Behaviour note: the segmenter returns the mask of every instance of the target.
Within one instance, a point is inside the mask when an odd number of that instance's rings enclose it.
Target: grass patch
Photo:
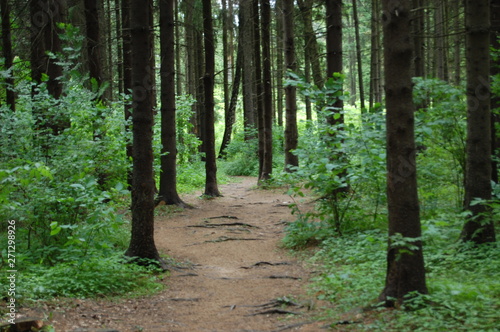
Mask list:
[[[441,224],[435,221],[424,223],[424,250],[429,294],[419,296],[405,304],[404,308],[395,309],[376,308],[376,300],[384,286],[386,263],[386,232],[373,230],[323,240],[320,250],[309,260],[322,272],[312,281],[311,290],[319,299],[331,302],[332,306],[325,314],[325,320],[332,322],[332,327],[344,330],[363,331],[383,330],[390,331],[497,331],[498,315],[500,308],[500,283],[498,279],[500,272],[500,248],[498,244],[485,245],[474,248],[456,242],[455,234],[460,225]],[[350,322],[347,326],[338,322]]]

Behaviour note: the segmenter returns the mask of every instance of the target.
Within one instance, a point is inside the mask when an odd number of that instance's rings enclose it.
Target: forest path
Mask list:
[[[291,200],[282,189],[268,190],[255,189],[256,179],[251,177],[239,177],[233,183],[219,186],[223,197],[207,200],[200,199],[197,195],[183,196],[184,201],[196,207],[156,218],[156,245],[161,254],[167,254],[181,264],[165,279],[166,289],[152,296],[113,302],[100,301],[81,301],[75,308],[66,311],[60,322],[62,329],[58,329],[57,318],[54,323],[57,331],[73,331],[77,328],[112,328],[122,332],[131,331],[166,332],[181,331],[320,331],[321,323],[312,323],[312,301],[307,297],[305,286],[311,275],[298,260],[279,247],[287,221],[293,220],[289,206]]]

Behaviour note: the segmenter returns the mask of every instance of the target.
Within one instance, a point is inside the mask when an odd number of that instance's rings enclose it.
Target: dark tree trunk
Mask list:
[[[253,49],[254,65],[255,97],[254,102],[256,105],[256,112],[258,135],[259,178],[259,181],[263,172],[263,168],[265,148],[264,118],[263,93],[262,71],[261,52],[260,16],[259,15],[259,0],[248,0],[252,2],[253,22]]]
[[[326,15],[327,35],[326,39],[327,55],[327,78],[331,78],[334,73],[343,73],[343,63],[342,58],[343,54],[342,43],[342,9],[343,5],[342,0],[326,0]],[[344,123],[344,116],[339,110],[343,110],[343,99],[337,98],[331,107],[341,114],[336,120],[333,115],[327,117],[328,123],[332,125]]]
[[[269,180],[272,172],[273,152],[273,139],[272,135],[273,119],[273,104],[272,93],[271,70],[271,55],[270,51],[271,43],[270,39],[271,27],[271,9],[269,0],[261,0],[261,5],[262,23],[261,27],[262,35],[262,46],[263,68],[263,120],[264,150],[262,170],[259,176],[259,180]]]
[[[232,89],[230,101],[228,107],[226,114],[225,121],[225,128],[219,154],[219,159],[225,156],[227,148],[231,140],[231,136],[234,123],[235,123],[236,109],[238,99],[239,89],[242,74],[243,58],[243,48],[242,43],[243,43],[241,34],[242,30],[240,24],[239,33],[239,42],[237,55],[236,62],[236,69]]]
[[[371,41],[370,64],[370,85],[369,108],[373,109],[375,103],[381,103],[382,99],[381,77],[380,42],[380,21],[379,17],[380,7],[380,0],[372,0],[372,7],[371,30]]]
[[[125,255],[147,264],[152,263],[140,261],[142,259],[152,260],[156,262],[162,263],[154,241],[154,197],[155,185],[153,173],[153,153],[152,149],[153,129],[153,121],[152,88],[149,81],[150,71],[150,58],[152,54],[151,34],[152,26],[150,19],[151,3],[147,1],[131,1],[130,22],[132,61],[132,77],[133,111],[132,117],[133,127],[133,174],[132,197],[132,225],[130,245]]]
[[[424,19],[425,10],[423,6],[423,0],[412,0],[412,5],[413,9],[412,16],[412,36],[414,48],[414,64],[413,62],[414,70],[414,77],[425,77],[425,71],[424,48],[424,36],[425,32]]]
[[[29,1],[31,21],[31,70],[33,82],[42,83],[42,76],[47,74],[48,78],[46,84],[48,93],[55,99],[59,99],[63,91],[63,85],[60,78],[63,74],[62,67],[58,64],[58,60],[48,56],[48,53],[57,54],[61,52],[61,41],[58,35],[63,32],[57,26],[58,23],[64,22],[66,11],[66,2],[63,0],[33,0]],[[35,115],[38,120],[37,127],[44,130],[50,130],[52,134],[57,135],[70,126],[70,120],[63,114],[58,114],[57,116],[47,117],[43,110],[34,110],[39,114]]]
[[[117,55],[116,67],[117,73],[118,93],[120,96],[124,93],[123,86],[123,51],[121,43],[122,25],[120,9],[120,0],[115,0],[115,31],[116,37],[115,44]]]
[[[366,108],[365,105],[364,94],[363,71],[361,52],[361,46],[359,28],[359,22],[357,8],[357,0],[352,0],[353,8],[353,12],[355,32],[356,48],[356,52],[358,71],[359,98],[360,100],[361,111],[364,112]]]
[[[276,68],[275,89],[276,87],[276,111],[277,123],[279,127],[283,127],[283,80],[284,76],[283,63],[284,63],[283,56],[283,29],[282,8],[282,4],[283,0],[276,0],[275,14],[276,26]]]
[[[256,127],[256,113],[254,99],[254,87],[253,52],[252,43],[247,41],[253,41],[252,2],[247,0],[240,0],[240,7],[239,18],[243,35],[245,42],[241,45],[243,49],[243,80],[242,84],[243,90],[244,125],[245,133],[245,139],[250,139],[254,137],[253,132],[251,133]]]
[[[447,57],[446,38],[446,28],[444,15],[445,9],[445,1],[441,0],[435,0],[435,10],[434,14],[435,22],[435,40],[436,44],[435,53],[435,59],[436,77],[441,80],[448,81]]]
[[[161,68],[160,76],[161,78],[161,135],[162,149],[161,162],[160,185],[158,196],[156,202],[157,206],[161,201],[168,205],[172,205],[187,206],[180,198],[177,192],[176,171],[177,152],[176,141],[176,116],[175,93],[175,55],[174,28],[173,0],[161,0],[159,4],[160,6],[160,24]]]
[[[125,94],[129,95],[132,91],[132,60],[131,45],[130,22],[130,0],[122,0],[121,6],[122,22],[122,34],[123,78],[123,89]],[[130,124],[132,117],[132,108],[129,103],[125,103],[124,108],[124,115],[126,123],[126,127],[125,129],[128,133],[132,131]],[[127,142],[126,147],[126,155],[128,160],[132,162],[133,154],[133,147],[132,142]],[[129,189],[132,189],[132,169],[127,173],[127,178]]]
[[[312,13],[313,0],[298,0],[297,2],[299,7],[304,25],[304,37],[306,45],[305,51],[306,51],[305,57],[308,58],[311,65],[313,80],[315,85],[319,88],[323,88],[323,75],[322,73],[317,41],[316,34],[313,28]]]
[[[291,171],[290,166],[298,166],[299,162],[297,156],[291,152],[297,148],[298,141],[297,118],[296,93],[296,88],[290,85],[285,88],[286,119],[285,138],[285,171]],[[283,0],[283,18],[284,36],[285,64],[287,69],[294,72],[296,71],[295,49],[294,36],[294,9],[293,0]]]
[[[13,70],[13,57],[12,48],[11,31],[10,8],[8,0],[1,0],[0,5],[2,25],[2,43],[3,55],[5,59],[4,67],[8,70]],[[14,84],[13,73],[9,72],[9,77],[4,80],[7,86],[6,91],[6,103],[12,111],[15,111],[16,94],[14,90]]]
[[[421,230],[417,189],[414,131],[414,107],[412,97],[412,45],[410,37],[410,5],[408,1],[383,0],[384,60],[386,92],[387,158],[387,191],[389,222],[389,237],[387,259],[387,271],[385,287],[379,298],[388,306],[402,303],[411,292],[427,293],[421,237]],[[395,237],[403,237],[406,244],[399,246],[393,245]]]
[[[498,137],[498,132],[496,129],[496,125],[500,125],[500,117],[498,113],[500,110],[500,96],[491,93],[491,101],[492,121],[491,125],[492,131],[491,135],[492,137],[492,155],[496,157],[492,163],[492,179],[495,183],[499,183],[498,168],[498,164],[496,161],[500,156],[500,140]],[[500,50],[500,43],[499,39],[500,33],[500,0],[491,0],[491,8],[490,12],[491,18],[491,22],[490,43],[492,48],[496,50]],[[500,62],[498,58],[494,60],[491,56],[490,75],[492,77],[500,75]]]
[[[217,184],[217,179],[216,175],[217,171],[216,161],[215,146],[214,117],[214,94],[215,50],[213,31],[211,0],[203,0],[203,17],[205,56],[205,72],[203,77],[204,89],[204,96],[205,116],[204,121],[205,133],[204,137],[206,160],[205,158],[206,179],[204,195],[212,197],[221,196]]]
[[[490,24],[489,20],[490,14],[490,0],[466,0],[466,35],[467,83],[466,87],[467,101],[467,128],[465,190],[464,208],[471,211],[472,215],[466,222],[462,231],[461,237],[463,241],[471,241],[477,244],[489,242],[495,242],[495,232],[494,225],[489,209],[486,204],[473,204],[474,199],[479,199],[487,201],[491,200],[491,134],[490,87],[489,79],[490,71]]]

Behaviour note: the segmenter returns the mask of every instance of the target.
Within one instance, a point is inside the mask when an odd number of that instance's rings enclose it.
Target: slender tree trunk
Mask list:
[[[4,80],[7,86],[6,91],[6,103],[13,112],[16,108],[16,94],[14,90],[14,80],[12,71],[13,69],[13,55],[12,50],[11,29],[10,10],[10,6],[7,0],[1,0],[0,5],[2,25],[2,43],[3,55],[5,60],[4,67],[5,69],[10,70],[9,76]]]
[[[236,69],[232,89],[230,101],[226,115],[225,120],[225,128],[219,154],[219,158],[224,157],[226,153],[225,149],[226,150],[231,140],[231,135],[233,127],[235,121],[236,109],[242,73],[243,61],[243,50],[242,29],[240,24],[239,33],[239,42],[237,55],[236,62]]]
[[[289,172],[293,170],[291,168],[299,165],[298,157],[292,153],[297,148],[298,140],[297,119],[296,88],[288,84],[285,88],[286,117],[285,138],[285,170]],[[295,46],[294,37],[294,7],[293,0],[283,0],[283,18],[284,36],[285,64],[288,71],[296,72]]]
[[[186,81],[185,77],[183,77],[182,72],[181,59],[182,51],[181,36],[180,32],[179,11],[179,0],[174,0],[174,14],[175,36],[175,53],[176,75],[176,92],[177,96],[183,95],[184,91],[183,87]]]
[[[352,0],[353,7],[354,25],[355,29],[356,49],[356,53],[358,69],[358,75],[359,97],[360,101],[361,111],[364,112],[366,108],[365,104],[364,95],[363,71],[361,52],[361,46],[359,28],[359,22],[357,8],[357,0]]]
[[[131,45],[130,22],[130,0],[122,0],[121,6],[122,24],[122,34],[123,78],[123,89],[125,94],[129,95],[132,91],[132,60]],[[124,103],[124,115],[126,123],[126,128],[124,129],[128,132],[132,132],[132,128],[130,124],[132,117],[132,106],[128,103]],[[133,146],[132,142],[127,142],[126,147],[126,154],[128,161],[132,162],[133,154]],[[131,169],[127,175],[129,189],[132,189],[133,175]]]
[[[173,10],[174,4],[174,0],[160,0],[160,24],[161,68],[160,76],[161,78],[161,135],[162,149],[161,162],[160,185],[158,197],[155,203],[158,205],[161,201],[168,205],[172,205],[187,206],[180,198],[177,192],[176,169],[177,154],[176,137],[176,116],[175,93],[175,66],[174,15]]]
[[[414,77],[425,77],[425,71],[424,48],[424,35],[425,31],[424,22],[424,16],[425,12],[423,6],[423,0],[412,0],[413,9],[412,16],[412,33],[414,48],[414,65]]]
[[[215,64],[215,50],[212,19],[212,9],[211,0],[203,0],[203,17],[205,56],[205,73],[203,77],[204,89],[204,95],[205,117],[204,121],[205,133],[204,137],[206,158],[205,162],[206,176],[205,190],[204,195],[212,197],[221,196],[217,184],[217,172],[215,148],[214,115],[214,86]]]
[[[150,68],[150,58],[152,54],[151,33],[152,23],[150,19],[151,2],[147,1],[131,1],[131,11],[130,22],[132,61],[133,112],[132,116],[133,128],[133,174],[132,197],[132,225],[130,245],[125,254],[142,264],[151,264],[151,262],[145,262],[140,259],[152,260],[164,266],[155,245],[154,238],[154,196],[155,186],[153,172],[153,153],[152,149],[153,129],[153,122],[152,87],[149,82]]]
[[[495,241],[495,233],[494,224],[490,214],[490,210],[486,204],[473,204],[475,198],[487,201],[491,200],[491,136],[490,85],[489,81],[490,69],[490,21],[490,0],[466,0],[466,35],[467,83],[466,87],[467,101],[467,126],[465,192],[464,208],[472,212],[472,216],[466,221],[461,236],[463,241],[471,241],[477,244]]]
[[[461,76],[462,67],[461,63],[464,37],[463,33],[458,32],[462,30],[463,24],[463,18],[461,14],[462,0],[454,0],[453,4],[454,12],[454,19],[453,17],[454,25],[454,33],[455,35],[453,39],[455,44],[453,45],[454,51],[453,60],[454,76],[453,83],[458,87],[461,83]]]
[[[122,26],[120,8],[120,0],[115,0],[115,26],[116,42],[115,47],[117,52],[117,56],[116,67],[117,72],[118,92],[120,97],[124,93],[123,84],[123,50],[121,46],[121,42]]]
[[[87,51],[90,77],[96,80],[97,85],[101,86],[103,79],[101,62],[103,58],[102,56],[101,47],[102,44],[100,34],[100,25],[97,4],[97,0],[84,0],[85,10],[86,31]]]
[[[283,64],[284,63],[283,56],[283,35],[282,4],[283,0],[276,0],[275,12],[276,30],[276,76],[275,80],[276,84],[276,113],[277,123],[279,127],[283,127],[283,78],[285,74]]]
[[[251,0],[253,11],[253,40],[254,70],[255,90],[256,94],[255,98],[257,123],[258,133],[258,146],[259,168],[259,181],[263,172],[263,168],[265,148],[264,116],[263,95],[262,67],[261,56],[261,42],[259,8],[259,0]]]
[[[421,231],[417,185],[414,132],[414,107],[412,97],[412,44],[410,36],[410,3],[406,1],[382,0],[383,9],[384,51],[385,69],[387,148],[387,192],[389,219],[389,237],[387,259],[387,270],[385,288],[378,299],[390,307],[405,301],[406,297],[413,292],[427,293],[421,237]],[[399,238],[399,242],[407,242],[396,246],[395,241]]]
[[[49,77],[46,83],[49,94],[57,100],[61,97],[63,90],[63,85],[60,78],[63,74],[62,68],[56,59],[49,57],[48,53],[57,54],[61,52],[61,41],[58,35],[63,32],[58,28],[57,24],[65,21],[66,9],[66,2],[63,0],[30,0],[29,4],[30,8],[31,24],[31,69],[33,82],[42,83],[42,79],[43,73]],[[70,126],[70,121],[63,113],[58,119],[52,118],[44,120],[40,127],[44,129],[50,129],[54,135],[57,135]],[[36,110],[39,114],[38,118],[43,119],[47,117],[42,110]]]
[[[436,77],[444,81],[448,81],[447,74],[446,76],[447,71],[446,42],[445,30],[444,13],[444,2],[441,0],[435,0],[435,34],[436,42],[435,57]]]
[[[380,22],[379,17],[380,7],[379,0],[372,0],[371,34],[371,41],[370,64],[370,87],[369,108],[373,109],[375,103],[381,103],[382,99],[381,86],[381,67],[380,52]]]
[[[252,7],[252,2],[247,0],[240,0],[240,11],[239,16],[242,27],[243,38],[245,41],[241,46],[243,49],[243,97],[244,121],[245,139],[247,140],[255,137],[252,130],[256,128],[256,110],[254,100],[254,87],[253,52],[252,43],[247,41],[253,41],[253,30]]]
[[[271,9],[269,0],[261,0],[261,4],[262,24],[261,28],[262,32],[262,45],[263,67],[263,118],[264,150],[262,171],[260,175],[260,180],[266,180],[270,179],[272,171],[273,153],[273,104],[272,93],[271,70],[271,54],[270,50],[271,44],[270,38],[271,28]]]
[[[314,84],[321,89],[323,86],[324,74],[323,76],[322,72],[319,53],[318,48],[318,44],[315,31],[313,30],[312,13],[313,0],[298,0],[297,2],[300,10],[302,19],[304,24],[304,37],[306,45],[306,52],[305,56],[309,59],[311,65]]]

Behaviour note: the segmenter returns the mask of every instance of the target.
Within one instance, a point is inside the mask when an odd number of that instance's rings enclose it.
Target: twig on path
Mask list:
[[[202,298],[169,298],[166,300],[179,302],[184,301],[193,302],[197,302]]]

